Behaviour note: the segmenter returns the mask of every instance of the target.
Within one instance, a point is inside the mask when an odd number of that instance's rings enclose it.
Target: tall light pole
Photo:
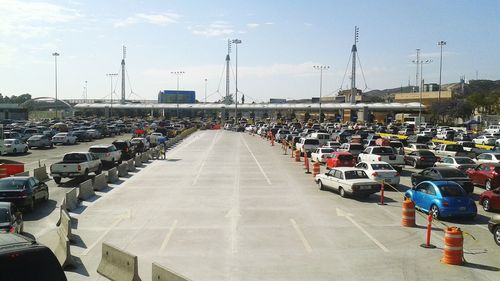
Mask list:
[[[322,76],[323,70],[327,71],[330,67],[331,66],[323,65],[316,65],[312,67],[317,70],[320,70],[320,76],[319,93],[320,97],[319,98],[319,121],[321,124],[322,105],[321,101],[322,97]]]
[[[207,85],[208,81],[206,77],[204,80],[205,84],[204,101],[204,118],[206,113],[207,95]]]
[[[418,66],[420,66],[420,77],[421,77],[419,89],[419,101],[420,99],[419,106],[419,115],[418,122],[417,126],[420,127],[421,122],[422,110],[422,94],[424,85],[423,70],[423,65],[425,64],[429,64],[434,60],[428,59],[426,60],[415,60],[411,62],[418,64],[417,65],[417,69],[418,71]],[[417,51],[417,57],[419,53]]]
[[[235,104],[235,124],[236,126],[237,114],[238,96],[238,44],[240,44],[243,42],[239,39],[234,39],[230,42],[236,45],[236,62],[235,81]]]
[[[54,56],[55,62],[55,103],[56,117],[57,120],[58,116],[58,112],[57,108],[58,100],[58,86],[57,69],[57,58],[60,54],[56,52],[55,52],[51,54]]]
[[[110,74],[106,74],[106,76],[110,77],[110,82],[111,86],[110,91],[110,117],[112,117],[112,113],[113,99],[113,81],[112,83],[113,76],[117,76],[119,74],[117,73],[108,73]]]
[[[442,77],[442,60],[443,46],[447,45],[445,41],[440,41],[437,43],[439,47],[440,45],[440,63],[439,80],[439,90],[438,99],[438,103],[440,106],[441,99],[441,95]]]
[[[178,98],[179,92],[178,94],[179,88],[179,80],[181,75],[185,74],[185,72],[183,71],[172,71],[171,74],[176,75],[177,81],[177,90],[176,97],[177,113],[177,118],[179,118],[179,105]]]

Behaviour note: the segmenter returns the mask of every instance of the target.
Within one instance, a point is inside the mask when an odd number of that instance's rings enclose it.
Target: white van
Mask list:
[[[310,138],[314,138],[319,140],[320,146],[322,146],[326,144],[327,142],[331,140],[331,138],[330,134],[326,133],[317,133],[315,132],[310,134]]]
[[[500,125],[490,125],[485,131],[488,133],[493,134],[500,133]]]

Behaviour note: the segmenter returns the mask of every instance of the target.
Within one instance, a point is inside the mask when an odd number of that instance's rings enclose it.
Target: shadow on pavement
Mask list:
[[[58,203],[54,200],[49,199],[48,201],[39,203],[35,206],[35,210],[32,212],[27,213],[23,213],[23,220],[26,221],[36,221],[41,219],[51,214],[56,207]]]
[[[462,266],[476,269],[490,271],[500,271],[500,268],[493,266],[483,265],[474,263],[466,262],[462,265]]]
[[[76,256],[72,256],[72,257],[76,264],[76,266],[70,267],[64,270],[68,272],[73,272],[81,275],[89,277],[90,276],[85,266],[80,258]]]

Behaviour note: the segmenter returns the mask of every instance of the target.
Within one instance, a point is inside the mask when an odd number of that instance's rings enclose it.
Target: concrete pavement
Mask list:
[[[276,147],[272,147],[257,136],[219,130],[215,131],[198,131],[169,152],[167,161],[155,161],[101,195],[96,201],[86,202],[80,214],[71,214],[79,220],[73,232],[80,240],[71,250],[81,263],[75,270],[67,273],[69,280],[97,280],[101,278],[96,272],[100,258],[102,241],[108,242],[139,256],[139,273],[143,280],[151,280],[151,262],[157,262],[193,280],[483,280],[497,280],[500,252],[484,226],[484,220],[479,221],[483,227],[466,224],[462,226],[473,228],[478,240],[474,242],[466,241],[466,254],[467,266],[448,266],[440,263],[443,245],[438,232],[433,235],[433,242],[439,249],[430,250],[419,247],[426,235],[423,227],[401,228],[401,195],[395,192],[387,192],[389,205],[377,206],[378,194],[367,200],[344,199],[332,192],[320,191],[310,175],[306,175],[301,166]],[[417,223],[422,226],[426,223],[421,216],[417,216]]]

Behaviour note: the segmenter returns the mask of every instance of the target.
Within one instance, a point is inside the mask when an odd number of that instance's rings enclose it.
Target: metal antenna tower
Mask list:
[[[231,51],[231,42],[232,41],[228,40],[228,49],[226,57],[226,98],[225,103],[228,104],[229,104],[230,89],[229,90],[230,84],[230,55],[229,55]]]
[[[416,68],[417,66],[416,73],[416,79],[415,86],[420,87],[419,84],[420,84],[419,77],[419,70],[420,54],[420,49],[416,49],[417,52],[416,57]]]
[[[356,87],[356,62],[357,44],[359,37],[359,28],[355,25],[354,43],[352,47],[352,66],[351,87],[351,104],[355,104],[356,102],[356,96],[357,92]]]
[[[121,63],[121,74],[122,78],[121,89],[121,98],[120,102],[121,104],[125,104],[125,64],[126,52],[126,48],[127,47],[123,46],[123,55]]]

